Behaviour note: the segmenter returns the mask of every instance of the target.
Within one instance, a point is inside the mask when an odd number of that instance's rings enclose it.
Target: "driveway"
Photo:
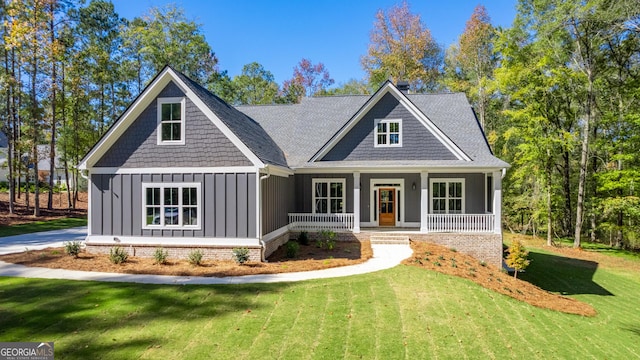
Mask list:
[[[87,226],[81,227],[43,232],[4,237],[0,237],[0,255],[25,251],[25,249],[36,250],[43,249],[49,247],[61,247],[65,242],[74,241],[83,241],[87,235]]]

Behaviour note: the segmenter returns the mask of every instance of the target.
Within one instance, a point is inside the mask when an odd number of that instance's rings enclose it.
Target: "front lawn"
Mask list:
[[[10,236],[45,231],[65,229],[83,226],[87,225],[87,218],[70,218],[60,218],[44,221],[36,221],[27,223],[15,224],[4,226],[0,226],[0,237]]]
[[[640,302],[640,274],[636,271],[608,268],[592,262],[587,263],[531,247],[533,263],[523,276],[544,288],[569,295],[592,305],[599,313],[594,317],[583,317],[537,308],[483,288],[470,281],[411,266],[401,265],[392,269],[359,276],[295,283],[211,286],[172,286],[0,278],[0,341],[54,341],[56,359],[132,359],[184,358],[197,359],[247,359],[270,358],[298,359],[377,358],[381,359],[538,358],[573,358],[624,359],[640,357]]]

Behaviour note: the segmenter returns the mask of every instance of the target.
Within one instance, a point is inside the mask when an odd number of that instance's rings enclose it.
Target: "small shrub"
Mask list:
[[[297,256],[299,249],[299,245],[297,242],[289,241],[286,245],[286,254],[287,258],[294,258]]]
[[[234,258],[237,263],[241,265],[245,263],[249,260],[250,255],[249,250],[248,248],[234,248],[233,250]]]
[[[451,248],[449,249],[451,252],[455,252],[453,253],[457,252],[457,249],[455,248]]]
[[[530,260],[528,260],[528,256],[529,252],[525,249],[520,241],[514,240],[509,248],[509,254],[505,260],[506,264],[510,267],[514,269],[514,278],[517,278],[517,273],[525,269],[530,264]]]
[[[436,261],[433,263],[435,266],[439,266],[437,267],[441,266],[440,262]]]
[[[309,239],[308,234],[306,231],[302,231],[299,236],[298,239],[298,243],[305,246],[309,245]]]
[[[203,258],[203,253],[201,250],[197,249],[196,250],[192,250],[188,255],[187,259],[190,264],[194,266],[199,266],[202,264]]]
[[[485,261],[480,261],[480,265],[483,267],[487,267],[485,266],[487,265]]]
[[[439,255],[438,258],[438,260],[445,260],[444,256],[443,255]]]
[[[124,248],[117,246],[110,248],[109,260],[114,264],[121,264],[127,261],[128,257],[128,254]]]
[[[329,250],[333,250],[335,247],[335,242],[336,234],[334,231],[328,230],[322,230],[319,234],[320,238],[319,243],[320,241],[320,248],[325,247]]]
[[[81,250],[81,242],[77,241],[74,241],[70,242],[65,242],[64,245],[65,253],[70,256],[74,256],[72,257],[77,258]]]
[[[156,248],[154,254],[155,265],[156,264],[158,264],[163,265],[167,263],[168,253],[168,251],[162,248]]]

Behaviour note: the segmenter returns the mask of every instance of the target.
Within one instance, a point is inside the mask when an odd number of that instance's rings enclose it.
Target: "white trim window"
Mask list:
[[[375,122],[375,132],[374,130],[375,147],[402,147],[402,119],[376,119]]]
[[[430,193],[431,199],[430,208],[430,212],[434,214],[465,214],[465,179],[437,179],[430,179]]]
[[[201,220],[201,185],[198,183],[143,183],[143,228],[200,229]]]
[[[158,145],[181,145],[185,144],[185,97],[181,98],[158,98],[157,103],[157,121]]]
[[[312,179],[313,197],[313,213],[345,213],[346,211],[345,201],[346,187],[346,179]]]

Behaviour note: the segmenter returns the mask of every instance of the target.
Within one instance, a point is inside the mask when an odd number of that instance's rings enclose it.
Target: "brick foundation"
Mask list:
[[[408,236],[411,241],[424,241],[437,244],[451,248],[496,266],[502,267],[502,234],[460,234],[438,233],[391,232],[388,234]],[[203,260],[234,260],[232,251],[233,247],[226,246],[194,245],[128,244],[119,244],[132,256],[152,258],[157,248],[162,248],[168,252],[169,258],[178,259],[187,259],[190,252],[198,249],[203,252]],[[265,258],[270,255],[291,239],[298,239],[300,232],[293,231],[285,233],[277,237],[265,242]],[[372,235],[380,235],[384,232],[363,232],[356,234],[348,232],[337,232],[335,241],[368,241]],[[86,250],[91,253],[100,253],[109,254],[110,249],[114,247],[114,243],[87,243]],[[261,247],[248,247],[250,251],[250,261],[261,261]],[[309,242],[317,240],[320,236],[318,232],[308,232]]]
[[[149,244],[137,244],[133,245],[123,244],[118,245],[126,250],[129,255],[146,258],[152,258],[156,249],[161,248],[166,250],[170,259],[187,259],[189,254],[194,250],[198,250],[202,251],[204,260],[233,260],[233,247],[224,247],[201,245],[171,245]],[[109,254],[110,250],[114,247],[114,244],[109,244],[89,243],[86,247],[86,252],[94,253]],[[249,247],[250,261],[261,261],[261,247]]]
[[[408,236],[411,241],[424,241],[455,249],[462,253],[470,255],[480,260],[498,267],[502,268],[502,235],[490,233],[488,234],[464,234],[442,233],[422,233],[395,231],[387,234],[396,235]],[[336,233],[336,241],[361,241],[368,240],[373,235],[380,235],[385,232],[365,232],[356,233],[344,232]],[[315,232],[308,232],[309,241],[314,241],[319,237],[319,233]],[[291,232],[291,238],[295,239],[299,236],[299,232]]]

